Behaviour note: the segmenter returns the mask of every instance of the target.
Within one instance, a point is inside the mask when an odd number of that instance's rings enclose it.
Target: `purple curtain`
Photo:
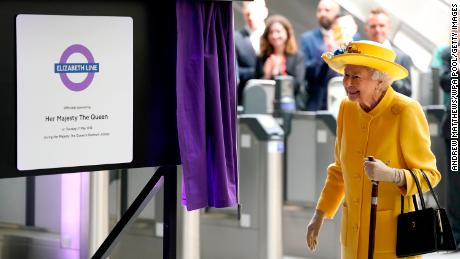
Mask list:
[[[233,32],[233,17],[232,2],[206,2],[198,0],[176,0],[177,34],[177,53],[176,76],[177,106],[177,120],[180,150],[183,169],[183,204],[190,210],[206,207],[232,207],[237,205],[237,175],[236,132],[235,66]]]

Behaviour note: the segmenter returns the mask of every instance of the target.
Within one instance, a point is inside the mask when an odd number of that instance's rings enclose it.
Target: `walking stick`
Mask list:
[[[371,204],[370,221],[369,238],[368,259],[373,259],[374,251],[375,236],[376,220],[377,204],[378,190],[378,186],[379,182],[377,181],[372,181]],[[368,161],[375,161],[373,156],[368,156]]]

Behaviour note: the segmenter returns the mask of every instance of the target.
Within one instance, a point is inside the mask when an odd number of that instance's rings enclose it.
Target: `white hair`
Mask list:
[[[372,74],[371,79],[375,81],[383,81],[383,83],[386,87],[391,85],[393,83],[394,79],[388,74],[384,72],[371,68],[369,68],[369,69]]]

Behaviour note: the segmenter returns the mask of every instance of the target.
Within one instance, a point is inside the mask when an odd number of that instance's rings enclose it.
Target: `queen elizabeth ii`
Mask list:
[[[396,258],[396,234],[397,216],[400,212],[401,194],[406,208],[413,210],[409,197],[418,191],[409,170],[420,178],[423,169],[433,186],[441,180],[441,175],[436,166],[436,160],[430,148],[430,137],[428,124],[421,106],[417,101],[395,92],[391,86],[391,82],[408,76],[408,70],[394,62],[396,56],[394,51],[378,43],[369,41],[353,41],[346,48],[323,54],[323,58],[330,68],[343,75],[343,83],[348,99],[342,101],[337,119],[337,137],[335,147],[335,161],[328,166],[325,184],[317,203],[316,210],[307,228],[306,241],[309,248],[315,250],[317,243],[317,238],[324,218],[333,218],[342,203],[342,218],[340,238],[341,244],[341,257],[347,259],[359,259],[368,257],[371,197],[372,181],[380,181],[376,225],[374,259]],[[421,181],[423,191],[429,190],[425,181]],[[367,161],[369,155],[375,157],[374,161]]]

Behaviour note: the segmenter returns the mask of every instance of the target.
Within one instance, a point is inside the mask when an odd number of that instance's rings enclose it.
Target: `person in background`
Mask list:
[[[237,62],[238,77],[239,81],[238,86],[238,104],[242,105],[243,91],[248,80],[254,78],[255,67],[256,63],[256,58],[259,53],[260,43],[260,39],[265,28],[265,20],[268,14],[268,10],[264,0],[255,0],[251,2],[242,2],[242,12],[246,25],[234,33],[235,51]]]
[[[335,41],[339,47],[343,47],[353,40],[362,39],[358,32],[358,27],[353,17],[349,14],[341,13],[336,19],[332,27],[333,35]],[[335,118],[337,118],[341,100],[346,98],[346,93],[341,85],[341,75],[338,74],[336,80],[333,81],[337,83],[328,82],[327,87],[327,110],[332,113]]]
[[[442,103],[447,105],[449,101],[450,93],[443,90],[441,85],[440,84],[440,78],[442,71],[445,66],[442,55],[443,55],[444,51],[449,48],[451,42],[450,40],[450,36],[452,32],[451,28],[447,33],[448,37],[445,38],[449,39],[444,43],[436,47],[435,51],[434,51],[431,63],[431,69],[433,82],[434,80],[436,84],[434,86],[434,91],[438,91],[439,88],[442,92],[442,96],[438,100],[434,100],[434,104],[438,104],[438,101],[441,101]]]
[[[275,76],[280,75],[291,75],[294,79],[294,93],[295,97],[301,93],[304,86],[304,74],[305,68],[303,62],[303,56],[298,52],[293,27],[286,17],[279,15],[272,15],[267,18],[265,30],[261,38],[260,47],[260,54],[256,61],[255,78],[262,79],[274,79]],[[303,104],[296,104],[298,106]]]
[[[334,22],[340,12],[340,7],[334,0],[321,0],[318,4],[316,12],[316,17],[320,26],[310,31],[304,32],[301,36],[300,43],[302,52],[304,56],[304,62],[306,69],[305,76],[308,98],[306,105],[306,110],[310,111],[325,110],[327,109],[327,82],[333,77],[337,76],[337,74],[328,68],[327,64],[321,59],[321,54],[327,51],[331,51],[337,47],[331,35],[333,33],[331,29]]]
[[[433,52],[433,57],[431,65],[432,68],[437,69],[441,69],[441,68],[443,65],[442,54],[445,49],[449,48],[449,46],[450,45],[446,44],[436,48],[434,54]]]
[[[332,27],[332,31],[333,31],[332,35],[337,47],[341,47],[346,46],[350,42],[354,40],[358,40],[362,38],[361,37],[358,32],[358,27],[352,15],[348,14],[340,14],[335,20]]]
[[[334,0],[320,0],[317,7],[316,15],[319,25],[320,26],[310,31],[304,32],[301,36],[300,40],[301,50],[304,56],[304,63],[306,68],[305,77],[308,99],[306,105],[306,110],[310,111],[327,110],[327,84],[331,78],[338,76],[338,74],[331,70],[321,58],[321,54],[327,51],[331,51],[339,47],[339,43],[336,42],[336,36],[334,33],[333,26],[340,13],[341,9],[339,5]],[[354,40],[358,40],[360,38],[354,38]]]
[[[415,100],[394,91],[390,84],[396,79],[402,79],[408,75],[408,70],[394,62],[396,54],[390,49],[381,44],[371,41],[353,41],[345,48],[326,53],[322,56],[328,65],[337,72],[344,75],[343,84],[348,97],[342,101],[337,120],[337,129],[335,149],[335,161],[328,166],[325,184],[318,200],[316,210],[308,225],[306,236],[306,242],[309,248],[313,250],[317,247],[317,240],[324,218],[333,218],[338,209],[342,205],[342,223],[340,237],[342,259],[362,259],[368,256],[372,181],[379,181],[378,207],[376,215],[375,244],[374,259],[396,259],[396,243],[397,217],[400,213],[402,194],[408,210],[413,210],[414,206],[410,202],[411,196],[418,191],[409,169],[422,180],[422,169],[426,174],[432,185],[436,185],[442,177],[436,166],[436,159],[430,148],[430,136],[428,123],[421,105]],[[428,191],[428,186],[424,180],[421,185],[424,191]],[[373,156],[375,161],[369,161],[367,156]]]
[[[365,29],[368,39],[382,44],[392,49],[396,52],[396,58],[395,62],[401,65],[406,68],[409,72],[409,76],[402,80],[396,80],[392,85],[393,89],[398,92],[410,97],[412,94],[411,77],[410,72],[413,65],[412,59],[400,49],[394,46],[390,43],[389,38],[391,30],[391,21],[389,15],[381,8],[375,8],[371,10],[366,23]]]
[[[445,104],[447,109],[447,112],[442,125],[442,129],[446,145],[447,167],[446,177],[447,183],[447,212],[452,228],[453,234],[457,244],[457,250],[460,250],[460,173],[451,171],[451,106],[450,108],[451,80],[455,78],[451,78],[451,48],[447,46],[441,53],[441,58],[442,62],[440,70],[440,85],[446,96]],[[457,83],[459,79],[458,74],[460,71],[457,71]]]

